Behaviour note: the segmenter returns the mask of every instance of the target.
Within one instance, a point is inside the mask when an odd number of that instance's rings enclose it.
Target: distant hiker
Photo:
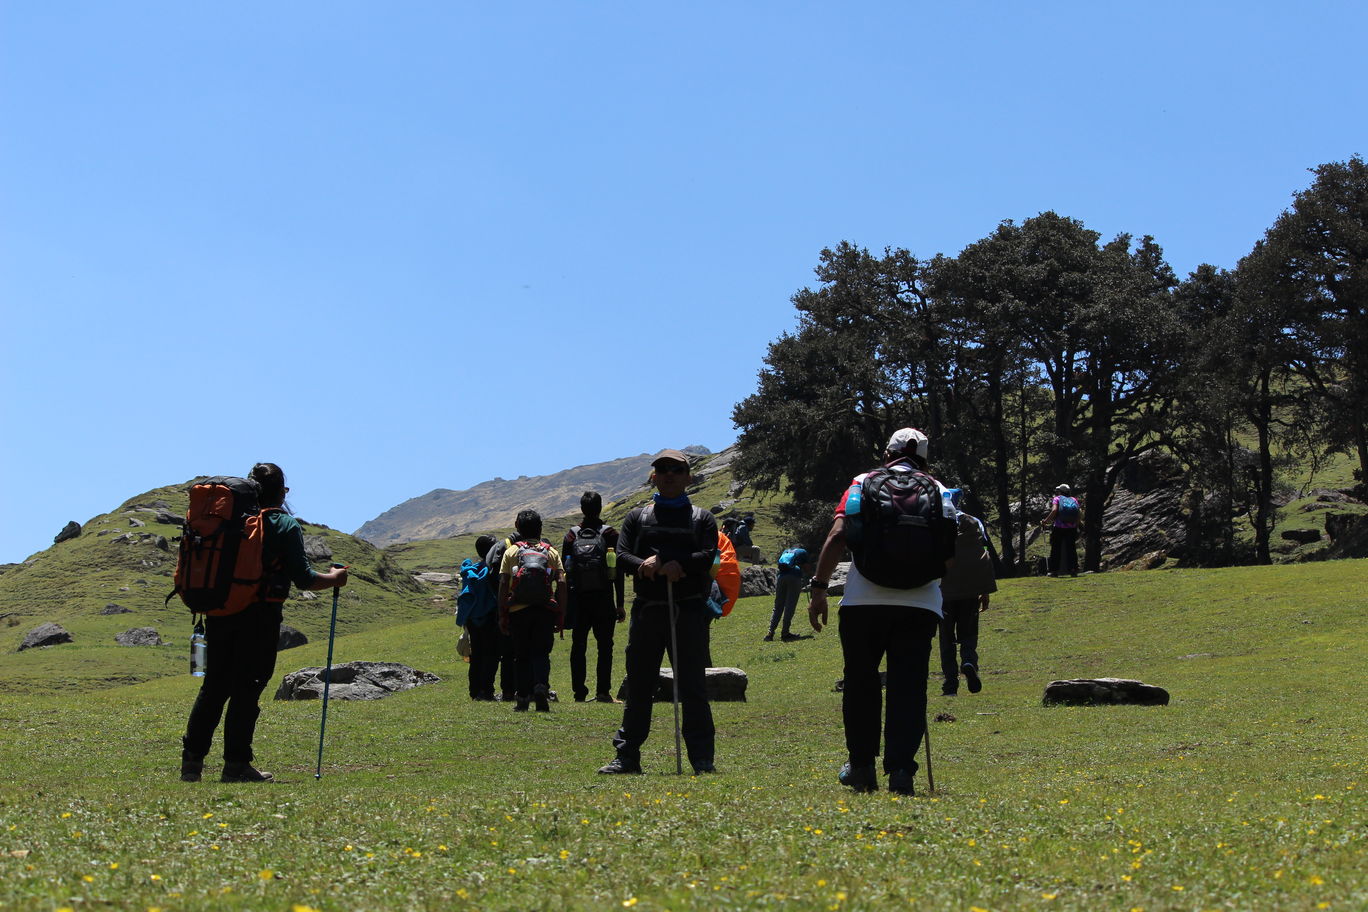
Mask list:
[[[588,698],[587,675],[587,650],[589,634],[593,633],[597,649],[595,701],[616,704],[611,688],[615,625],[626,618],[624,607],[624,583],[616,568],[617,531],[601,519],[602,499],[600,493],[585,491],[580,500],[582,521],[567,531],[561,549],[568,585],[569,601],[567,616],[573,619],[570,661],[572,691],[577,702],[583,702]]]
[[[469,695],[472,700],[494,701],[494,680],[498,667],[501,650],[501,634],[498,627],[497,590],[489,584],[489,577],[498,577],[498,570],[491,570],[485,560],[495,541],[494,537],[486,534],[478,537],[475,543],[478,560],[464,559],[460,569],[461,588],[457,598],[456,623],[468,632],[470,639]]]
[[[676,617],[674,628],[679,650],[672,661],[682,704],[682,736],[695,774],[714,771],[714,726],[707,695],[705,669],[709,610],[707,604],[718,541],[715,518],[708,510],[693,506],[686,493],[691,477],[687,456],[681,451],[667,448],[654,457],[651,480],[657,489],[651,504],[634,509],[625,517],[619,538],[618,567],[636,576],[626,652],[627,696],[622,723],[614,739],[617,757],[598,771],[607,774],[640,773],[640,749],[648,736],[661,663],[671,641],[671,593]]]
[[[762,640],[771,642],[782,620],[781,638],[784,642],[801,638],[791,632],[791,625],[804,581],[812,573],[812,562],[806,549],[795,544],[785,549],[778,558],[774,605],[768,631]]]
[[[511,702],[515,701],[515,667],[513,636],[502,630],[496,622],[498,652],[496,663],[496,672],[498,683],[498,691],[495,697],[496,701]],[[501,580],[500,569],[505,551],[513,543],[513,537],[495,538],[490,550],[485,559],[490,571],[487,578],[492,595],[497,606]]]
[[[1072,578],[1078,575],[1076,547],[1078,529],[1083,520],[1082,504],[1072,493],[1070,486],[1064,482],[1056,487],[1050,503],[1050,509],[1041,525],[1050,531],[1050,554],[1047,564],[1048,577],[1056,577],[1067,572]]]
[[[751,535],[751,530],[753,526],[753,518],[741,517],[737,518],[731,531],[727,533],[731,540],[739,558],[755,564],[758,557]]]
[[[931,644],[939,623],[942,599],[938,584],[954,551],[955,522],[944,515],[941,485],[927,473],[927,437],[918,430],[904,427],[893,434],[886,447],[885,465],[854,478],[839,503],[811,583],[809,618],[815,631],[820,631],[828,620],[826,593],[829,578],[848,547],[853,555],[839,612],[839,630],[844,662],[842,708],[848,758],[839,775],[841,783],[864,793],[878,789],[874,759],[879,755],[882,701],[879,664],[887,654],[887,705],[883,762],[890,792],[912,794],[918,747],[925,733],[926,686]]]
[[[292,581],[300,590],[323,590],[347,585],[347,568],[334,568],[322,573],[313,570],[305,554],[302,528],[285,505],[286,488],[284,472],[274,463],[257,463],[252,469],[248,479],[256,484],[258,504],[265,519],[262,556],[266,574],[258,590],[259,598],[238,613],[204,618],[209,656],[207,671],[190,714],[182,743],[181,780],[199,782],[215,729],[223,719],[224,763],[221,782],[263,782],[272,780],[272,774],[254,769],[253,737],[260,708],[257,700],[274,673],[282,619],[282,607]]]
[[[967,513],[959,512],[954,560],[941,581],[940,587],[943,600],[943,612],[939,627],[939,648],[943,678],[942,693],[948,696],[957,694],[959,675],[963,672],[969,693],[979,693],[982,688],[978,667],[978,614],[989,609],[990,593],[997,590],[992,561],[987,549],[987,535],[981,521]],[[951,505],[957,512],[959,489],[950,489]]]
[[[565,601],[563,565],[557,551],[542,539],[542,519],[536,511],[524,508],[515,519],[516,538],[504,552],[500,569],[499,623],[501,629],[513,637],[515,674],[515,711],[527,711],[530,700],[535,702],[537,711],[549,712],[549,658]]]

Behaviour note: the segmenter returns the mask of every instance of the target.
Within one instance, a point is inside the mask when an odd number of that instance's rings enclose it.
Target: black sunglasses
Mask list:
[[[663,464],[655,467],[655,471],[659,474],[681,474],[688,472],[688,467],[677,464]]]

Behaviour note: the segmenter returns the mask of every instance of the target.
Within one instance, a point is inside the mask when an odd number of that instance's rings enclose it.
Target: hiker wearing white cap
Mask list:
[[[1078,530],[1083,520],[1083,511],[1081,501],[1074,496],[1068,483],[1061,483],[1056,488],[1050,503],[1050,510],[1042,521],[1042,526],[1050,532],[1050,555],[1047,562],[1048,577],[1057,577],[1067,572],[1071,577],[1077,577],[1078,573],[1076,546]]]

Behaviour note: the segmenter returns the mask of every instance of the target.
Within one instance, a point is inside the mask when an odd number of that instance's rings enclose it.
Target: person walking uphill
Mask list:
[[[887,654],[887,699],[883,763],[891,792],[912,795],[917,749],[925,733],[926,685],[931,645],[941,614],[941,593],[937,584],[953,555],[955,523],[944,515],[942,486],[927,473],[927,437],[914,428],[895,431],[885,449],[886,464],[854,479],[839,502],[812,579],[809,618],[814,630],[820,631],[828,620],[826,592],[829,577],[849,546],[854,559],[847,578],[839,615],[839,632],[844,662],[843,717],[848,758],[839,775],[840,782],[862,793],[878,790],[874,759],[879,755],[882,694],[878,665]]]
[[[601,519],[602,499],[599,493],[586,491],[581,498],[582,522],[568,530],[563,540],[561,552],[568,582],[569,604],[567,616],[573,619],[570,659],[572,691],[577,702],[585,702],[589,693],[586,681],[588,639],[591,631],[596,641],[597,655],[595,682],[596,702],[617,703],[611,692],[614,633],[614,626],[625,619],[623,580],[616,570],[617,531]]]
[[[534,701],[538,712],[549,712],[549,658],[565,599],[563,566],[559,555],[553,547],[542,541],[542,519],[536,511],[525,508],[515,519],[516,539],[504,552],[500,569],[499,623],[501,629],[513,637],[515,678],[515,711],[527,711],[529,700]]]
[[[651,480],[657,489],[651,504],[634,509],[625,517],[619,537],[618,568],[635,576],[635,597],[631,609],[626,652],[627,697],[621,726],[613,741],[618,756],[598,771],[605,774],[641,773],[640,749],[648,736],[661,662],[672,640],[670,596],[674,600],[677,653],[671,657],[682,706],[682,736],[695,774],[714,771],[714,727],[706,689],[706,659],[711,573],[718,545],[716,520],[708,510],[693,506],[685,492],[691,480],[687,456],[681,450],[665,449],[654,458]]]
[[[1050,530],[1050,554],[1047,564],[1048,577],[1056,577],[1066,572],[1072,577],[1076,577],[1078,573],[1076,547],[1078,529],[1084,519],[1081,502],[1073,496],[1069,484],[1063,483],[1057,486],[1050,503],[1050,510],[1042,522],[1042,526]]]
[[[312,569],[306,556],[301,525],[285,508],[286,485],[283,471],[274,463],[257,463],[248,477],[258,487],[257,501],[265,518],[262,551],[265,574],[254,601],[238,613],[204,618],[209,660],[204,680],[191,711],[182,741],[181,779],[188,782],[199,781],[215,730],[223,719],[224,765],[220,779],[224,782],[263,782],[272,780],[272,774],[254,769],[253,737],[260,710],[258,699],[275,671],[283,604],[292,582],[301,590],[323,590],[347,585],[348,569],[339,567],[321,573]]]
[[[942,694],[948,696],[958,693],[959,674],[963,673],[970,693],[978,693],[982,689],[977,648],[980,612],[989,610],[990,594],[997,589],[992,561],[986,547],[986,533],[980,520],[968,513],[958,512],[954,560],[940,584],[943,601],[939,633],[939,647],[943,679]],[[958,510],[958,488],[950,491],[953,509]]]

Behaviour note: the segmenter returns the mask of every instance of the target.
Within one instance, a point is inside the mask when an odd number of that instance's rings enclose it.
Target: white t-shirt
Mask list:
[[[919,608],[930,611],[938,616],[943,616],[940,580],[936,579],[920,587],[911,589],[898,589],[881,586],[863,577],[852,561],[840,602],[840,606],[879,605],[889,605]],[[852,489],[862,484],[868,473],[863,473],[851,481],[837,508],[836,515],[844,518],[847,499]],[[896,471],[910,471],[913,467],[905,463],[897,463],[890,467]],[[937,480],[937,485],[943,495],[947,489]],[[943,502],[949,503],[947,498],[942,497]]]

